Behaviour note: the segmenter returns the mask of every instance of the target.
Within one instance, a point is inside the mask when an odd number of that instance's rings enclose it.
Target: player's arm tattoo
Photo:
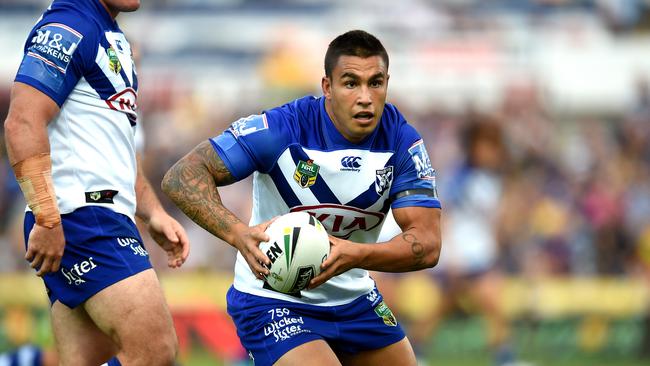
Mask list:
[[[424,247],[414,234],[406,232],[402,234],[402,237],[405,242],[411,246],[411,253],[412,253],[415,266],[418,267],[422,266],[424,263],[426,253],[425,252]]]
[[[224,234],[230,232],[232,225],[239,222],[238,218],[223,205],[217,187],[235,182],[236,180],[228,170],[222,160],[215,152],[209,141],[205,141],[176,163],[166,174],[162,182],[162,189],[169,197],[189,218],[214,235],[223,238]]]

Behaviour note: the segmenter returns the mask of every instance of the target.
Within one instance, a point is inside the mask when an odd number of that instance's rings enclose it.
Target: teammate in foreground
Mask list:
[[[435,192],[435,174],[421,138],[393,105],[385,104],[388,81],[388,55],[379,40],[364,31],[350,31],[331,41],[325,57],[325,76],[322,80],[323,97],[308,96],[235,122],[224,133],[200,144],[171,168],[163,180],[163,190],[191,219],[239,250],[235,270],[234,284],[227,294],[228,310],[236,325],[241,342],[257,365],[416,365],[410,343],[390,310],[385,304],[367,270],[398,272],[412,271],[434,266],[440,254],[440,203]],[[272,218],[290,211],[306,211],[320,219],[331,236],[331,254],[322,265],[324,271],[311,281],[309,289],[293,295],[279,293],[266,288],[262,279],[268,272],[263,264],[271,262],[259,248],[259,242],[269,240],[264,232]],[[250,226],[243,223],[222,205],[217,187],[238,181],[254,173],[253,211]],[[389,206],[403,232],[387,242],[375,243]]]
[[[61,364],[97,366],[117,355],[124,365],[172,365],[175,357],[176,339],[171,318],[158,281],[134,222],[135,215],[146,223],[152,236],[167,253],[169,267],[179,267],[188,256],[189,244],[183,228],[162,208],[149,183],[137,166],[134,139],[136,116],[137,79],[130,46],[114,19],[121,12],[138,10],[139,0],[55,0],[30,32],[25,47],[25,53],[13,86],[10,109],[4,126],[10,161],[29,207],[25,217],[26,258],[43,278],[51,303],[53,329]]]

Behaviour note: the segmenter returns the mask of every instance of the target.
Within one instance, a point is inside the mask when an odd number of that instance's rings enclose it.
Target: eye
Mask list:
[[[383,80],[374,80],[369,83],[370,87],[377,88],[381,87],[383,84]]]
[[[355,87],[356,86],[356,82],[354,81],[348,80],[350,81],[345,81],[344,84],[345,87],[350,89]]]

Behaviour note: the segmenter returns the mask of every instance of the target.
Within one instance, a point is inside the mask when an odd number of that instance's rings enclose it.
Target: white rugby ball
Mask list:
[[[320,266],[330,253],[330,245],[328,235],[325,229],[319,220],[305,212],[292,212],[278,218],[267,228],[266,233],[270,236],[270,241],[260,243],[260,248],[270,260],[271,264],[268,268],[270,272],[265,281],[272,289],[283,293],[294,294],[299,292],[307,287],[311,279],[320,274]]]

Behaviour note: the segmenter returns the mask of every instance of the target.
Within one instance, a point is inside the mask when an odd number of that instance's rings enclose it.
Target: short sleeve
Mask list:
[[[255,171],[266,173],[271,170],[281,154],[291,144],[291,118],[285,113],[274,109],[259,115],[252,115],[233,122],[229,128],[220,135],[210,139],[211,144],[230,172],[238,180],[244,179]]]
[[[392,202],[391,207],[396,208],[411,206],[416,206],[440,208],[441,206],[437,193],[436,184],[436,172],[432,165],[424,143],[417,131],[409,125],[405,124],[401,136],[396,155],[396,172],[395,179],[392,185],[390,194]]]
[[[88,21],[68,20],[72,18],[55,12],[43,18],[34,28],[25,43],[24,55],[16,76],[15,81],[27,84],[46,94],[61,106],[84,73],[89,62],[94,62],[97,44],[93,22]]]

